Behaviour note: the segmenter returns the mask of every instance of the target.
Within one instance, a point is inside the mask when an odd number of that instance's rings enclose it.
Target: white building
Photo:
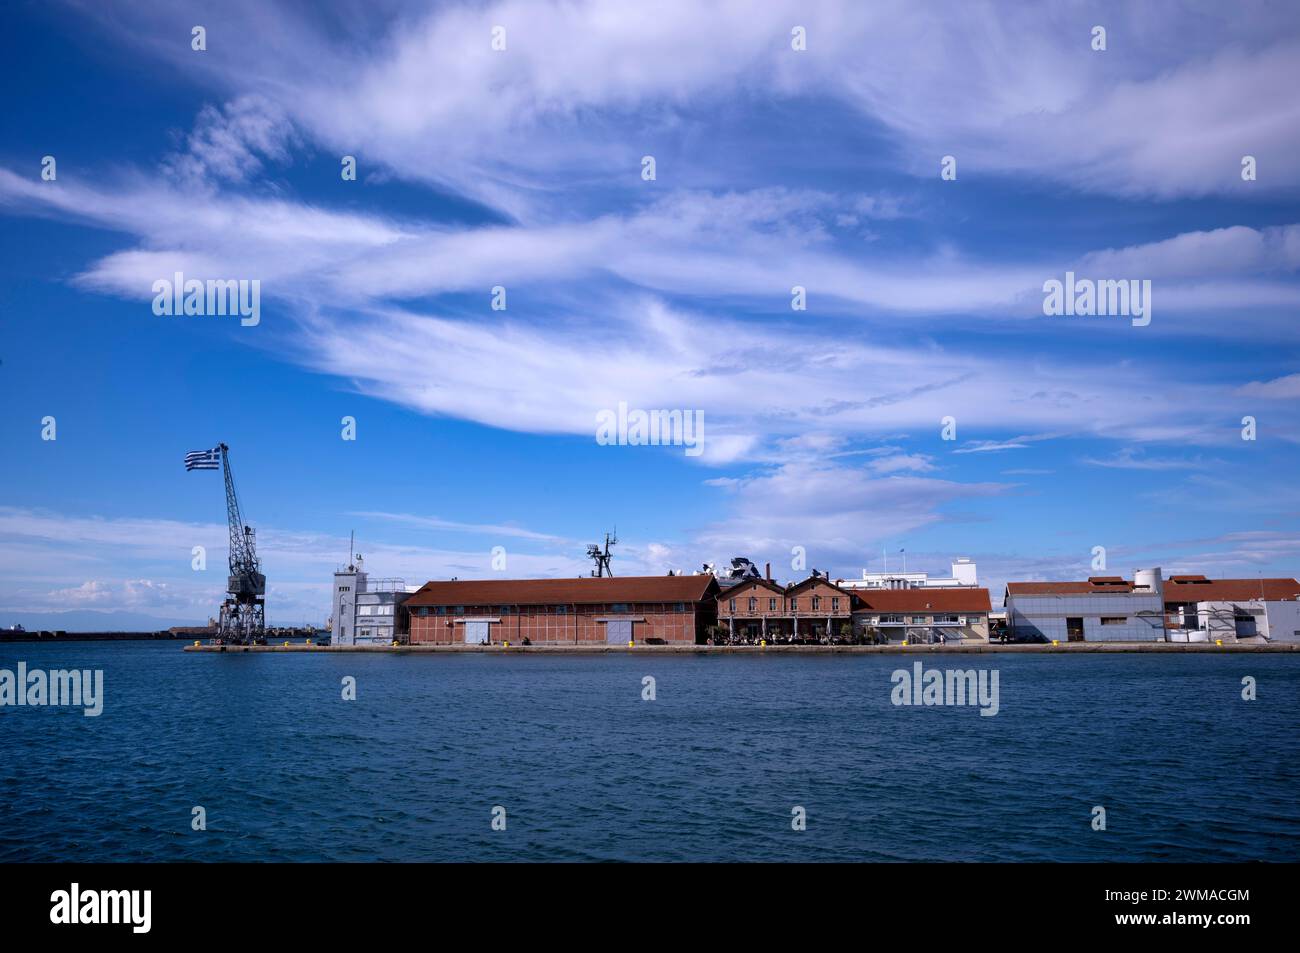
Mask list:
[[[1259,639],[1265,641],[1300,642],[1300,582],[1294,579],[1277,578],[1261,579],[1210,579],[1202,575],[1174,575],[1165,582],[1164,593],[1170,641],[1235,641],[1241,639]]]
[[[977,574],[975,561],[962,556],[951,563],[952,571],[950,577],[932,577],[926,572],[870,572],[864,568],[861,580],[836,580],[836,584],[846,589],[900,589],[923,588],[977,588]]]
[[[1008,629],[1019,639],[1043,638],[1060,641],[1113,641],[1234,642],[1241,640],[1300,642],[1300,583],[1293,579],[1210,579],[1201,575],[1175,575],[1164,580],[1160,569],[1137,570],[1131,582],[1117,576],[1093,577],[1081,582],[1008,582],[1005,599]]]
[[[362,567],[362,558],[357,556],[356,563],[334,573],[331,626],[331,642],[335,645],[391,645],[398,634],[407,628],[398,624],[403,602],[419,587],[408,587],[401,578],[371,579]]]
[[[1118,576],[1091,577],[1085,581],[1049,582],[1008,582],[1004,601],[1008,630],[1016,640],[1083,641],[1114,641],[1129,642],[1165,640],[1164,605],[1160,570],[1137,571],[1131,583]]]

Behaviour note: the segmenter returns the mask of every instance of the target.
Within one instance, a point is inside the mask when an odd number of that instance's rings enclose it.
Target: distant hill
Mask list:
[[[73,610],[48,612],[17,612],[0,608],[0,630],[18,623],[29,631],[50,630],[61,630],[71,632],[157,631],[168,629],[174,626],[194,626],[206,624],[206,619],[163,617],[123,611]]]

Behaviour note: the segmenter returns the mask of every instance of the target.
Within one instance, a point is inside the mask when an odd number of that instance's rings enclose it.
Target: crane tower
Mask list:
[[[215,469],[218,454],[223,468],[229,535],[229,568],[227,596],[220,609],[216,641],[220,643],[251,644],[265,644],[264,594],[266,582],[255,547],[255,530],[244,522],[230,465],[228,445],[221,443],[214,450],[190,453],[186,459],[187,469]]]

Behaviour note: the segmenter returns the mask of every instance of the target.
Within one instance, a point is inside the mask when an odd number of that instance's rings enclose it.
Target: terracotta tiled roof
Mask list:
[[[1166,602],[1186,602],[1223,601],[1236,602],[1263,599],[1267,601],[1283,601],[1296,600],[1300,595],[1300,582],[1292,578],[1207,580],[1202,576],[1174,576],[1165,582],[1164,597]]]
[[[853,591],[857,602],[856,611],[871,611],[884,613],[935,612],[947,613],[956,612],[989,612],[991,608],[989,592],[986,588],[914,588],[910,589],[861,589]]]
[[[712,575],[552,579],[433,581],[427,583],[405,603],[409,606],[465,605],[509,605],[633,603],[656,602],[700,602],[716,593],[716,581]]]
[[[1064,595],[1130,592],[1135,588],[1132,582],[1097,584],[1091,581],[1063,581],[1059,582],[1007,582],[1007,592],[1011,595]]]
[[[842,593],[847,596],[851,596],[853,591],[842,587],[833,582],[828,578],[824,576],[811,576],[798,583],[793,584],[786,590],[788,594],[794,595],[816,583],[821,583]]]
[[[775,582],[760,578],[746,578],[735,584],[719,591],[718,598],[731,598],[744,597],[737,595],[744,592],[751,585],[760,587],[773,592],[778,595],[785,596],[786,588]]]
[[[1263,598],[1269,601],[1300,599],[1300,582],[1287,578],[1210,580],[1200,575],[1174,575],[1164,581],[1164,602],[1245,601]],[[1117,577],[1094,577],[1087,581],[1039,582],[1012,582],[1007,584],[1008,595],[1070,595],[1133,591],[1134,585],[1130,580],[1118,585],[1108,581]]]

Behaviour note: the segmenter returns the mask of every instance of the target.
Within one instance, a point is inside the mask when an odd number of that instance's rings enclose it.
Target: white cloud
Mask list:
[[[1150,457],[1140,448],[1125,447],[1108,458],[1085,457],[1082,462],[1088,465],[1106,468],[1159,471],[1164,470],[1201,470],[1221,465],[1221,461],[1208,460],[1201,457],[1189,458],[1166,458]]]
[[[0,607],[7,611],[38,612],[83,608],[139,612],[166,618],[190,618],[199,623],[215,613],[224,598],[227,534],[225,525],[127,517],[77,516],[45,510],[0,506]],[[519,578],[580,576],[591,571],[581,544],[524,527],[460,523],[403,514],[351,514],[392,526],[395,536],[414,538],[413,542],[396,541],[392,536],[365,535],[356,542],[373,577],[401,577],[414,585],[436,578]],[[328,613],[331,574],[347,560],[348,537],[258,525],[258,552],[268,577],[267,619],[277,623],[322,622]],[[629,539],[619,546],[614,564],[621,575],[660,574],[671,568],[687,569],[685,552],[660,542]],[[429,531],[473,536],[456,548],[426,543]],[[503,540],[520,542],[506,545],[506,571],[494,569],[492,548]],[[206,547],[207,571],[197,572],[191,568],[192,546]],[[122,575],[123,566],[130,566],[132,575]]]
[[[241,96],[219,108],[209,105],[201,110],[187,139],[185,149],[163,159],[164,170],[191,185],[201,185],[208,181],[247,182],[263,170],[265,160],[281,163],[289,161],[292,147],[297,142],[292,127],[283,109],[262,95]]]
[[[1080,276],[1151,278],[1193,278],[1211,276],[1240,276],[1259,273],[1288,273],[1300,269],[1300,224],[1259,229],[1239,226],[1183,233],[1168,239],[1124,248],[1098,251],[1085,255],[1077,265]]]
[[[936,469],[928,456],[921,454],[897,454],[879,457],[870,461],[864,466],[873,473],[883,475],[902,472],[928,472]]]
[[[470,533],[478,535],[500,536],[550,542],[564,542],[563,538],[530,530],[522,527],[494,524],[473,524],[431,517],[408,514],[363,511],[350,514],[354,516],[378,519],[416,527],[460,533]]]
[[[1271,5],[1059,4],[1012,8],[977,4],[826,3],[663,0],[651,8],[590,2],[542,3],[508,0],[484,5],[401,5],[335,31],[290,6],[243,2],[216,11],[191,3],[85,11],[118,38],[233,96],[271,90],[305,132],[332,153],[363,151],[397,175],[450,188],[524,217],[554,202],[566,181],[632,184],[646,142],[662,142],[691,122],[692,110],[742,100],[805,101],[880,123],[897,143],[896,162],[922,176],[933,177],[941,154],[959,155],[965,175],[1006,174],[1052,180],[1072,188],[1161,197],[1286,189],[1300,183],[1300,132],[1294,120],[1291,92],[1300,24]],[[202,9],[214,41],[201,59],[177,41]],[[1239,161],[1248,152],[1261,161],[1258,182],[1241,183]],[[808,52],[790,51],[789,28],[796,22],[808,28]],[[1090,29],[1098,21],[1108,27],[1109,50],[1092,52]],[[490,27],[507,27],[508,51],[490,50]]]
[[[1246,397],[1257,397],[1273,400],[1279,400],[1300,398],[1300,373],[1283,376],[1269,381],[1253,381],[1237,389],[1237,393]]]
[[[1011,488],[999,483],[961,483],[921,476],[877,476],[870,467],[858,468],[809,459],[789,462],[758,475],[726,482],[731,502],[727,519],[704,528],[696,539],[700,548],[718,558],[745,553],[761,559],[771,554],[788,560],[792,546],[805,546],[809,567],[825,568],[856,565],[882,539],[896,539],[941,520],[946,507],[957,502],[999,496]],[[780,564],[775,569],[783,581],[788,575],[788,567]]]

